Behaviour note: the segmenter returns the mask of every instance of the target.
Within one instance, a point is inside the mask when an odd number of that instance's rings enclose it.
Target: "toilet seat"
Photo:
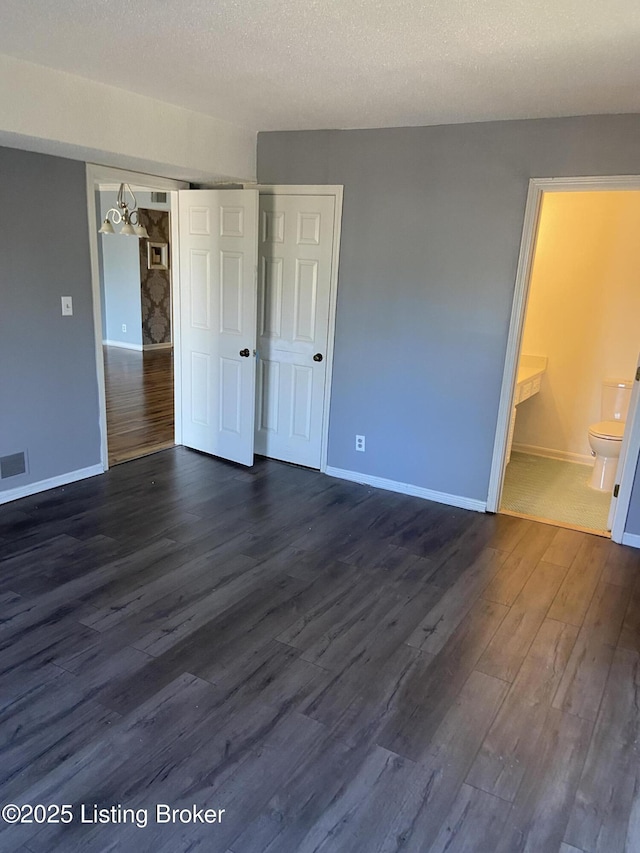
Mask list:
[[[621,442],[623,438],[625,423],[621,421],[602,421],[589,426],[589,433],[594,436],[612,441],[617,441]]]

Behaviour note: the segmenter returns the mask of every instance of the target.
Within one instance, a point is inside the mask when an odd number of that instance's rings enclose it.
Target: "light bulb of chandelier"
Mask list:
[[[98,233],[107,234],[114,234],[115,232],[112,224],[107,217],[104,221]]]
[[[120,231],[120,234],[130,236],[137,236],[134,228],[129,222],[125,222],[123,226]]]
[[[134,226],[133,225],[135,234],[141,239],[148,239],[149,235],[145,226],[141,224],[138,224]]]

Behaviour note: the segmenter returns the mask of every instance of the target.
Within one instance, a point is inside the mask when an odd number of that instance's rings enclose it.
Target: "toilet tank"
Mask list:
[[[602,389],[601,416],[603,421],[626,421],[630,401],[632,386],[632,380],[613,378],[608,378],[603,381]]]

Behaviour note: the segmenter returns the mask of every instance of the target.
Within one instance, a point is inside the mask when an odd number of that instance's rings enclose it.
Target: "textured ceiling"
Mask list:
[[[640,112],[640,3],[636,0],[134,0],[0,0],[0,52],[62,70],[216,116],[255,130],[341,128],[419,125],[499,119],[603,113]]]

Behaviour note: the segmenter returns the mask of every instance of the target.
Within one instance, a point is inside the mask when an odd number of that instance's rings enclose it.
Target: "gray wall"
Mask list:
[[[640,174],[640,116],[608,116],[380,130],[261,133],[258,139],[258,180],[263,183],[344,184],[344,204],[328,464],[477,500],[486,499],[525,202],[529,177]],[[640,488],[636,488],[628,530],[640,533]],[[354,434],[366,434],[366,454],[354,452]]]
[[[100,234],[101,255],[101,289],[104,295],[103,335],[105,340],[142,346],[142,323],[139,256],[139,239],[134,236],[123,236],[117,233],[122,225],[117,225],[115,235]],[[101,223],[109,209],[116,206],[117,193],[113,191],[100,191],[100,217]],[[126,331],[121,330],[124,323]]]
[[[95,363],[85,170],[83,163],[0,147],[0,182],[2,202],[0,209],[0,456],[27,450],[30,468],[28,474],[0,480],[0,492],[100,463],[99,412]],[[73,296],[74,316],[61,316],[61,295]]]

